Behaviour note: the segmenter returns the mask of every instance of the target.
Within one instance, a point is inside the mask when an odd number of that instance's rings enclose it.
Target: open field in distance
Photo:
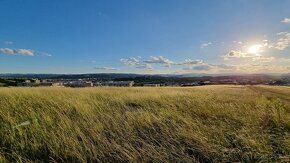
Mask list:
[[[202,86],[189,88],[85,88],[81,89],[65,88],[0,88],[0,162],[33,162],[37,161],[66,162],[94,162],[98,161],[109,162],[131,161],[136,162],[145,162],[149,161],[160,162],[166,161],[175,162],[284,162],[290,161],[290,87],[252,86]]]

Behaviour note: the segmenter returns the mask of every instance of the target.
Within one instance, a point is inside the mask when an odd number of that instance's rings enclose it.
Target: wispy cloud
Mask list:
[[[212,69],[213,68],[209,65],[205,64],[206,65],[198,65],[196,66],[183,68],[183,70],[193,70],[204,71],[208,71]]]
[[[188,59],[184,59],[186,60],[180,63],[177,64],[180,65],[192,65],[201,64],[204,62],[201,60],[196,60]]]
[[[266,57],[259,55],[255,54],[247,53],[244,52],[231,50],[230,52],[223,56],[224,60],[227,60],[241,58],[247,58],[253,60],[251,61],[260,62],[270,62],[276,59],[273,57]]]
[[[284,35],[288,33],[286,32],[281,32],[277,33],[277,35]]]
[[[135,57],[131,57],[126,59],[123,58],[119,60],[123,63],[123,64],[133,66],[134,65],[138,65],[139,63],[139,59],[133,58]]]
[[[253,61],[264,62],[271,62],[276,59],[274,57],[270,57],[256,56],[258,57],[253,57]]]
[[[117,68],[109,67],[95,67],[96,70],[111,71],[119,70]]]
[[[135,67],[138,69],[142,69],[153,70],[153,68],[151,64],[145,63],[146,64],[141,64]]]
[[[155,56],[157,57],[153,56],[150,56],[150,59],[149,60],[145,60],[144,63],[155,64],[160,64],[169,65],[174,64],[174,62],[162,56]]]
[[[152,64],[159,64],[165,67],[170,67],[170,65],[180,66],[184,66],[183,67],[182,69],[185,71],[194,71],[198,72],[200,71],[204,72],[215,71],[227,71],[234,70],[237,68],[234,66],[232,66],[224,64],[211,64],[207,63],[202,60],[196,59],[197,60],[190,59],[186,59],[183,61],[179,62],[177,61],[173,61],[162,56],[151,56],[149,60],[142,61],[138,60],[138,62],[133,58],[125,59],[121,59],[121,62],[125,62],[124,64],[132,66],[133,65],[135,65],[135,67],[133,67],[137,69],[152,70],[150,71],[154,70]],[[130,62],[133,61],[133,63]]]
[[[223,56],[224,60],[241,59],[251,59],[252,61],[259,62],[270,62],[274,60],[276,58],[272,57],[266,57],[261,54],[264,52],[264,48],[269,48],[273,47],[273,45],[269,45],[268,42],[268,40],[263,40],[259,43],[251,46],[246,46],[242,47],[247,49],[239,50],[231,50]]]
[[[241,45],[244,43],[241,41],[233,41],[233,43]]]
[[[269,64],[265,64],[261,63],[263,64],[248,64],[236,65],[237,69],[237,72],[244,73],[289,73],[289,66],[277,65]]]
[[[41,56],[52,57],[52,54],[44,52],[40,52],[39,51],[35,52],[37,56]]]
[[[204,48],[209,46],[212,45],[212,42],[206,42],[208,43],[203,43],[201,46],[201,48]]]
[[[3,43],[7,45],[12,45],[14,43],[11,41],[4,41]]]
[[[290,33],[286,32],[281,32],[276,34],[281,37],[279,38],[274,46],[275,48],[279,50],[283,50],[289,47],[290,45]]]
[[[236,68],[236,66],[223,64],[210,64],[211,66],[221,70],[235,70]]]
[[[232,71],[236,70],[236,66],[232,65],[220,64],[211,64],[203,62],[202,64],[197,65],[184,68],[182,69],[184,70],[191,71],[189,70],[194,71],[198,71],[196,72],[200,71],[207,72],[212,71],[210,72],[228,71]]]
[[[29,49],[18,49],[4,48],[0,48],[0,53],[10,55],[17,55],[30,56],[34,56],[34,51]]]
[[[280,22],[285,23],[290,23],[290,18],[285,18]]]
[[[261,62],[257,62],[259,63],[247,64],[230,65],[222,64],[208,64],[198,65],[193,67],[183,68],[183,70],[187,73],[196,73],[200,72],[207,73],[244,73],[248,74],[255,73],[289,73],[290,67],[290,66],[286,65],[278,65],[268,64]]]

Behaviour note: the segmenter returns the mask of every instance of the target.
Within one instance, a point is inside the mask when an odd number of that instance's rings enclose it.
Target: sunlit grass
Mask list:
[[[25,162],[45,161],[68,162],[116,162],[125,161],[144,162],[148,161],[161,162],[165,161],[176,162],[252,162],[261,161],[268,162],[289,160],[290,150],[290,118],[287,100],[274,98],[273,94],[267,94],[266,90],[278,91],[285,96],[290,93],[290,89],[282,89],[278,87],[258,87],[252,88],[240,86],[204,86],[206,87],[183,88],[89,88],[81,89],[59,88],[0,88],[0,162],[20,161]]]

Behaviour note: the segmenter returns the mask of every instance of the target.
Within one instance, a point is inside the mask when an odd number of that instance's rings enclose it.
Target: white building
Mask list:
[[[133,87],[134,83],[134,81],[107,81],[105,82],[96,82],[95,81],[94,86],[100,86],[115,87]]]

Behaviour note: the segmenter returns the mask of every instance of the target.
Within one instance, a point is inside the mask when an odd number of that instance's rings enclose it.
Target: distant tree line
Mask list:
[[[24,79],[4,79],[0,78],[0,87],[6,87],[13,86],[17,86],[17,83],[22,82],[24,82]]]

